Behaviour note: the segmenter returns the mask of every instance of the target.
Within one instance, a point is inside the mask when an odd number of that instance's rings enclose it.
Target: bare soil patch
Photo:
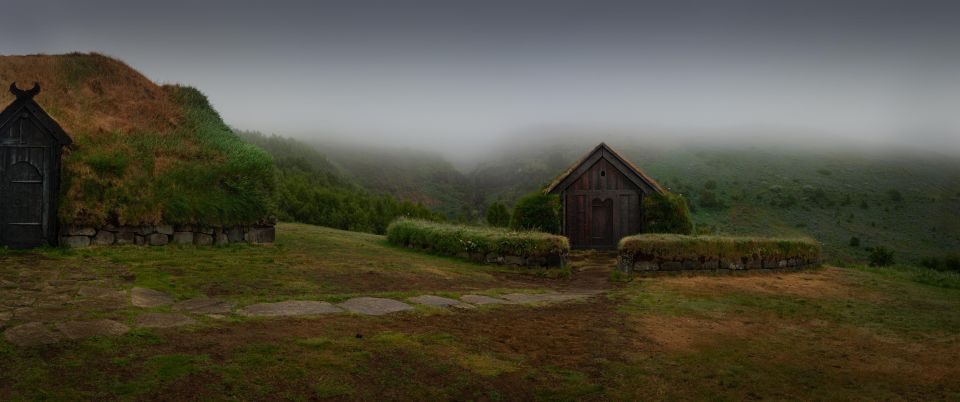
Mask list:
[[[807,298],[840,297],[879,300],[885,299],[884,295],[864,289],[860,284],[856,283],[851,275],[844,273],[842,269],[834,267],[827,267],[822,269],[805,270],[787,273],[758,273],[754,275],[736,276],[705,276],[665,277],[656,279],[662,284],[681,289],[686,293],[701,294],[717,294],[733,292],[742,292],[797,296]]]

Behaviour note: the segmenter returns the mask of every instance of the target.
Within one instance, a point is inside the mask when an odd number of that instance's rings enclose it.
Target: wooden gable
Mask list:
[[[589,172],[601,160],[615,169],[625,180],[630,182],[645,193],[663,193],[664,189],[653,179],[647,175],[641,170],[621,156],[605,143],[601,143],[573,164],[544,189],[545,194],[558,194],[565,190],[579,180],[583,180],[583,176]],[[585,180],[599,180],[590,176]]]

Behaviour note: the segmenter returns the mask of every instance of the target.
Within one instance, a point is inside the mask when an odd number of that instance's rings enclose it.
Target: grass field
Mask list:
[[[46,346],[20,348],[0,339],[0,400],[142,399],[149,400],[394,400],[398,399],[517,400],[741,400],[745,399],[950,400],[960,396],[960,276],[910,267],[876,268],[824,268],[788,273],[729,276],[644,278],[626,282],[599,282],[605,293],[582,301],[538,306],[504,306],[458,311],[423,308],[383,317],[340,315],[293,319],[201,319],[193,326],[175,329],[134,330],[124,336],[63,342]],[[281,224],[275,246],[196,247],[59,249],[0,253],[0,277],[7,281],[37,272],[52,272],[62,277],[76,271],[106,276],[124,272],[119,288],[142,286],[161,290],[181,299],[204,295],[246,304],[295,298],[335,301],[354,295],[402,296],[427,293],[454,296],[468,292],[495,294],[510,291],[534,292],[583,286],[585,272],[576,272],[568,279],[551,279],[419,253],[389,245],[383,237],[304,225]],[[140,310],[90,310],[96,316],[130,321]],[[16,315],[3,325],[18,325]]]

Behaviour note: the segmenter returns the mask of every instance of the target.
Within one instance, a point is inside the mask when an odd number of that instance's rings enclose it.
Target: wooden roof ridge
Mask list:
[[[69,145],[73,142],[69,135],[62,128],[33,98],[40,90],[39,84],[35,83],[33,88],[29,90],[22,90],[18,88],[15,83],[11,83],[9,88],[11,93],[15,95],[16,99],[0,112],[0,127],[4,126],[10,121],[18,117],[24,111],[28,112],[35,117],[37,122],[61,145]]]
[[[659,183],[634,164],[625,158],[611,147],[604,142],[602,142],[596,146],[573,163],[563,172],[554,179],[543,191],[544,194],[549,194],[555,190],[574,172],[600,150],[605,150],[612,156],[633,172],[622,172],[626,174],[633,173],[639,177],[658,193],[665,193],[666,191]]]

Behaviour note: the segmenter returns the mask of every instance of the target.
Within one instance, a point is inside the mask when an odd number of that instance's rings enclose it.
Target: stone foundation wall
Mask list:
[[[743,258],[736,260],[713,257],[701,256],[694,258],[675,260],[643,255],[621,253],[618,257],[618,267],[620,271],[628,273],[645,273],[677,271],[733,271],[798,268],[817,266],[821,263],[818,259],[788,258],[782,259],[766,258],[756,255],[751,258]]]
[[[275,226],[270,223],[261,225],[222,227],[214,227],[183,225],[131,226],[107,226],[99,228],[76,226],[66,226],[60,229],[60,244],[69,247],[104,246],[109,245],[142,245],[159,246],[170,244],[220,245],[236,243],[267,244],[275,242]]]
[[[552,254],[544,256],[532,256],[528,257],[511,255],[502,255],[494,253],[483,254],[481,253],[470,253],[463,252],[453,255],[458,258],[478,263],[531,267],[560,267],[566,264],[568,258],[567,254]],[[436,254],[442,254],[431,252],[433,251],[424,247],[422,250]],[[413,249],[418,249],[412,245],[407,247]]]

